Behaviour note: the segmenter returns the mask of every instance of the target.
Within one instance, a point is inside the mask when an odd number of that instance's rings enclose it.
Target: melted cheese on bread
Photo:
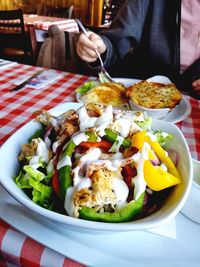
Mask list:
[[[172,109],[173,108],[178,104],[179,104],[182,98],[180,91],[176,88],[175,84],[171,83],[167,84],[158,83],[154,82],[142,81],[129,87],[126,92],[127,97],[132,100],[132,101],[138,105],[148,108],[168,108]]]
[[[93,88],[86,93],[86,94],[81,97],[81,100],[85,103],[96,103],[105,105],[122,106],[126,104],[127,104],[127,100],[125,94],[126,89],[122,84],[118,83],[104,83],[94,88]]]

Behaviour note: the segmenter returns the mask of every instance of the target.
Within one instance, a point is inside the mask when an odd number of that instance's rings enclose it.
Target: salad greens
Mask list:
[[[20,169],[18,175],[14,178],[17,185],[37,204],[44,208],[64,213],[70,216],[97,221],[112,222],[124,222],[147,216],[161,205],[160,201],[169,189],[181,181],[179,173],[163,146],[173,138],[172,134],[151,129],[152,119],[140,112],[116,110],[111,106],[94,105],[94,110],[88,109],[85,104],[76,111],[72,110],[58,118],[53,117],[47,112],[41,112],[36,119],[42,123],[41,129],[37,130],[29,139],[28,143],[23,145],[19,157]],[[83,90],[92,86],[90,81]]]

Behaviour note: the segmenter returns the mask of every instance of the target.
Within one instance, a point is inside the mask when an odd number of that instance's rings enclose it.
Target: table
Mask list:
[[[60,30],[64,31],[75,32],[79,32],[79,29],[77,24],[75,20],[73,19],[69,19],[54,17],[44,16],[36,15],[32,15],[24,14],[24,22],[25,26],[28,25],[34,25],[34,28],[38,30],[48,30],[49,26],[53,25],[57,25],[58,26]]]
[[[36,41],[38,42],[42,42],[45,40],[47,31],[50,26],[53,25],[57,25],[59,29],[63,31],[74,32],[79,32],[79,28],[75,20],[76,19],[69,19],[54,17],[44,16],[32,14],[25,14],[23,15],[24,19],[25,30],[30,33],[33,32],[32,28],[34,29],[34,33],[36,36]],[[33,35],[29,37],[33,38]],[[12,29],[12,31],[14,30],[16,29]],[[14,21],[9,21],[12,22]]]
[[[56,25],[58,26],[60,30],[64,31],[75,32],[79,32],[79,29],[77,24],[75,20],[73,19],[69,19],[54,17],[45,16],[24,14],[24,16],[23,14],[24,20],[25,30],[28,30],[28,26],[33,25],[36,30],[43,30],[47,31],[50,25]],[[15,22],[18,20],[9,20],[9,23]],[[0,19],[1,23],[5,21],[1,21]],[[12,31],[14,30],[13,28]]]
[[[32,117],[32,112],[39,109],[50,109],[61,103],[75,101],[75,95],[74,90],[84,82],[89,79],[87,76],[69,73],[63,73],[64,75],[53,83],[39,90],[34,90],[27,87],[15,92],[9,92],[14,86],[14,82],[20,78],[23,79],[41,68],[18,64],[11,68],[2,70],[0,80],[0,146],[18,129],[28,122]],[[37,242],[18,231],[1,219],[0,220],[0,266],[9,266],[8,262],[21,266],[35,266],[54,267],[66,266],[81,267],[83,265],[67,258]],[[187,96],[192,106],[192,111],[190,116],[183,121],[178,123],[177,124],[183,133],[187,141],[193,157],[200,160],[200,119],[199,117],[200,101]]]

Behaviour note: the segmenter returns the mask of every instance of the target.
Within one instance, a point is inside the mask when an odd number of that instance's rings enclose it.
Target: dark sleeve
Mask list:
[[[140,0],[127,0],[110,26],[107,30],[100,32],[100,35],[104,41],[106,45],[107,49],[105,54],[103,55],[105,67],[107,68],[115,62],[120,60],[128,53],[130,49],[133,49],[135,45],[139,42],[142,34],[142,30],[148,7],[149,1],[145,0],[146,1]],[[88,64],[88,66],[94,69],[99,70],[100,65],[96,62],[92,64]]]
[[[200,58],[194,62],[191,66],[187,68],[181,76],[181,84],[180,86],[191,95],[195,97],[200,99],[200,96],[197,95],[192,88],[192,82],[198,79],[200,79]]]
[[[145,15],[147,8],[147,1],[137,0],[129,0],[125,2],[125,3],[114,20],[107,31],[101,32],[101,36],[106,44],[107,50],[105,61],[105,66],[109,66],[117,60],[121,60],[129,51],[132,48],[139,42],[142,34],[142,30],[144,22],[146,15]]]

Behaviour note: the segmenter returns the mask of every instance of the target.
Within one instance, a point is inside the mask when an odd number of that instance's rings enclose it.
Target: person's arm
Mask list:
[[[99,65],[97,60],[97,56],[95,53],[95,49],[98,49],[99,53],[103,56],[105,67],[107,68],[111,65],[117,60],[121,60],[135,44],[140,41],[146,11],[148,6],[145,1],[137,0],[132,0],[127,2],[120,11],[118,15],[109,28],[103,31],[98,35],[90,33],[90,40],[86,39],[87,37],[81,34],[77,45],[77,52],[80,58],[85,61],[89,63],[88,65],[92,68],[96,68],[98,71]]]
[[[198,59],[182,74],[181,81],[183,89],[185,90],[194,97],[200,99],[200,59]]]

